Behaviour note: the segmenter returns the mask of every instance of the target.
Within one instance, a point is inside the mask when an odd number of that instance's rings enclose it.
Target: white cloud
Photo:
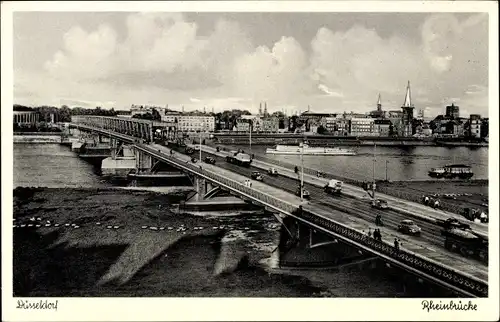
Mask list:
[[[368,111],[375,107],[378,93],[382,93],[384,109],[398,109],[404,99],[406,83],[410,79],[412,86],[412,99],[418,108],[423,106],[442,112],[449,96],[455,99],[470,110],[487,111],[487,15],[475,15],[461,22],[453,15],[444,14],[430,16],[421,27],[421,40],[410,39],[396,30],[391,37],[382,37],[376,30],[357,25],[341,32],[321,27],[310,41],[299,43],[292,35],[279,39],[270,47],[252,43],[252,38],[237,22],[221,20],[215,23],[213,30],[200,32],[198,23],[187,21],[182,14],[148,13],[129,15],[126,21],[126,34],[120,38],[112,26],[102,25],[88,32],[76,25],[63,35],[63,45],[45,65],[48,75],[29,76],[16,74],[16,94],[31,99],[48,99],[54,97],[69,97],[79,101],[102,102],[113,102],[122,107],[138,102],[144,103],[151,101],[177,104],[214,106],[217,111],[220,106],[246,107],[257,111],[259,101],[268,101],[268,107],[291,106],[300,110],[311,104],[313,110],[341,111],[345,110]],[[125,79],[137,79],[139,86],[117,81]],[[177,83],[185,84],[183,89],[172,87]]]
[[[341,93],[336,92],[332,90],[325,85],[324,84],[320,84],[319,83],[318,88],[329,96],[336,97],[343,97],[343,94]]]

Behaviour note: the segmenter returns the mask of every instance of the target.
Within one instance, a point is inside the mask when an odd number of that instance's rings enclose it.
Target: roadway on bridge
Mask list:
[[[465,220],[462,216],[441,210],[437,210],[427,206],[380,193],[376,193],[376,197],[389,201],[389,206],[397,212],[405,214],[413,220],[423,227],[424,223],[430,223],[433,228],[438,220],[445,220],[449,218],[455,218],[461,221]],[[272,167],[276,168],[281,175],[291,178],[297,178],[297,174],[292,170],[281,166],[278,166],[255,159],[251,165],[260,170],[266,170]],[[345,184],[343,186],[344,196],[353,197],[357,199],[368,199],[367,192],[358,187]],[[304,181],[319,187],[324,187],[330,179],[316,177],[305,173],[304,176]],[[488,225],[480,223],[468,222],[475,232],[487,238],[488,234]],[[214,148],[206,146],[202,146],[203,150],[219,156],[226,156],[225,152],[216,153]]]
[[[424,222],[420,223],[424,234],[420,237],[415,237],[402,234],[395,230],[400,220],[407,218],[399,212],[389,210],[382,213],[388,226],[381,227],[383,239],[390,244],[397,236],[401,241],[401,247],[446,265],[483,280],[487,280],[488,268],[482,263],[445,250],[443,246],[445,242],[440,235],[440,231],[437,226]],[[318,187],[307,185],[313,197],[308,207],[321,214],[338,222],[346,224],[355,229],[367,232],[369,227],[374,228],[374,212],[379,211],[371,208],[369,204],[351,197],[333,197],[326,194]],[[266,176],[263,182],[252,180],[254,189],[262,190],[294,205],[300,205],[300,198],[293,193],[298,186],[298,181],[281,176],[276,177]],[[237,181],[242,182],[248,179],[254,169],[239,166],[225,162],[224,154],[220,153],[216,157],[216,165],[202,164],[203,170],[209,170]],[[191,157],[177,152],[174,156],[186,162],[190,161]],[[170,149],[159,145],[154,145],[155,149],[160,149],[167,154]],[[202,158],[215,155],[210,153],[202,152]],[[199,151],[195,151],[194,157],[199,158]]]
[[[377,198],[381,198],[389,201],[390,207],[401,212],[404,212],[413,217],[413,218],[418,217],[428,219],[428,221],[445,220],[449,218],[454,218],[464,222],[464,217],[461,215],[439,209],[434,209],[428,206],[418,203],[406,200],[389,195],[376,192]],[[273,167],[277,168],[283,175],[295,177],[294,171],[282,165],[277,165],[260,160],[258,155],[252,164],[252,165],[258,168],[267,170],[268,168]],[[366,192],[360,187],[343,183],[343,190],[348,194],[359,198],[363,198],[366,196]],[[488,225],[486,224],[471,222],[467,222],[474,230],[476,232],[486,237],[488,236]],[[323,178],[318,178],[305,173],[303,179],[319,186],[323,186],[327,183],[329,179]],[[210,152],[215,152],[215,148],[207,146],[202,146],[203,149]],[[237,147],[224,145],[234,150],[237,150]]]
[[[340,211],[365,219],[374,226],[375,216],[379,213],[382,217],[385,225],[396,230],[401,220],[408,219],[408,216],[397,211],[389,209],[384,210],[380,210],[372,208],[366,193],[359,198],[343,194],[339,196],[332,196],[326,193],[318,186],[305,183],[306,190],[309,190],[314,201]],[[444,243],[444,239],[441,235],[441,227],[424,220],[412,218],[416,224],[422,228],[423,232],[421,237],[439,247],[443,248]],[[299,184],[299,175],[294,174],[295,179],[280,175],[279,177],[266,176],[265,172],[261,171],[265,178],[265,182],[276,187],[281,187],[289,192],[294,193]],[[247,169],[227,163],[225,161],[224,156],[225,152],[216,153],[219,166],[249,177],[251,173],[255,169]],[[209,151],[207,155],[204,151],[203,157],[210,155],[210,157],[215,155]],[[403,241],[408,238],[402,238]]]

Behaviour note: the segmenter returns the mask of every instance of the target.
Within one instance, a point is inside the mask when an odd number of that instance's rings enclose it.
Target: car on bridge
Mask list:
[[[304,189],[302,189],[302,197],[305,199],[310,199],[310,194],[308,190]],[[300,197],[301,195],[301,189],[299,186],[296,190],[296,195]]]
[[[211,164],[215,164],[216,162],[216,160],[212,157],[205,157],[204,160],[205,163]]]
[[[421,233],[421,228],[415,224],[412,220],[402,220],[399,225],[397,230],[405,234],[414,235],[419,236]]]
[[[256,171],[253,171],[251,174],[251,178],[258,181],[263,181],[263,175]]]
[[[274,168],[269,168],[267,172],[268,172],[269,175],[276,176],[278,175],[278,171]]]
[[[386,200],[378,199],[374,200],[372,200],[371,205],[373,208],[380,209],[388,209],[388,204]]]

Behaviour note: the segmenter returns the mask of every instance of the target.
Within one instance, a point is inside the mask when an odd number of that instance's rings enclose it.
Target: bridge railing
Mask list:
[[[153,121],[149,120],[135,119],[131,119],[116,117],[97,116],[89,115],[77,115],[72,117],[72,123],[76,124],[89,126],[100,129],[112,131],[122,134],[131,136],[143,139],[150,143],[153,138],[152,130],[153,128]]]
[[[465,276],[460,272],[448,267],[446,267],[430,259],[422,257],[408,250],[398,249],[387,243],[378,241],[358,231],[336,222],[321,216],[317,214],[313,214],[307,211],[303,211],[299,216],[310,222],[337,234],[346,237],[351,240],[368,247],[384,255],[397,260],[421,272],[423,272],[433,277],[437,277],[441,280],[455,286],[459,289],[468,291],[472,294],[479,296],[488,296],[488,285],[479,280]]]

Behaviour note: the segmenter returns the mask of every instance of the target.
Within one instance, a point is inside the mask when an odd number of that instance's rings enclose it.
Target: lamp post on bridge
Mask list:
[[[376,182],[375,177],[375,172],[376,154],[376,144],[374,145],[373,162],[373,176],[372,193],[372,200],[375,201]]]
[[[202,121],[200,129],[199,146],[199,161],[201,164],[202,158],[201,143],[202,137],[202,133],[204,126]]]
[[[303,153],[304,145],[303,141],[300,145],[301,167],[301,175],[300,188],[300,192],[301,204],[303,201],[303,196],[304,178],[304,174],[303,157]]]
[[[253,125],[253,120],[250,119],[249,122],[249,144],[250,154],[250,158],[252,155],[252,144],[251,137]]]
[[[388,162],[390,161],[386,160],[385,164],[386,162],[386,172],[385,181],[388,182]]]

